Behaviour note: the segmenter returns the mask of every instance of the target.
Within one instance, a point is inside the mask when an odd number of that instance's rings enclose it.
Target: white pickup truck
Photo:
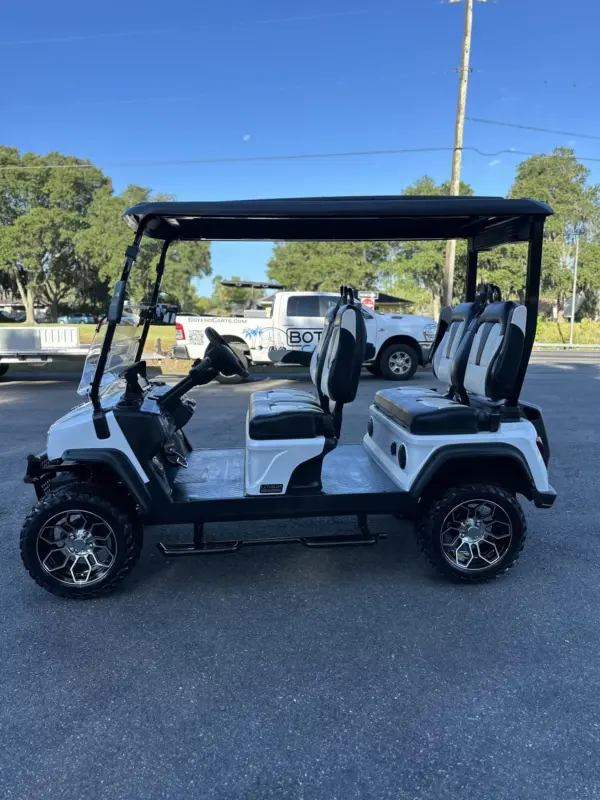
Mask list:
[[[174,357],[194,359],[203,357],[207,343],[204,334],[205,327],[211,326],[226,339],[249,364],[297,364],[308,365],[313,350],[320,338],[326,313],[338,300],[340,294],[323,292],[294,292],[280,291],[274,294],[271,317],[260,311],[245,312],[244,316],[220,317],[178,313],[176,323],[177,343],[173,351]],[[429,348],[435,337],[436,323],[432,318],[407,314],[379,314],[363,305],[362,310],[368,337],[366,366],[372,373],[391,380],[399,381],[411,379],[419,365],[425,364]]]

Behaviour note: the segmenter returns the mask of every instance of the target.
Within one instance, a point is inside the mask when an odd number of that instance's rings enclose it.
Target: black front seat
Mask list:
[[[350,294],[347,303],[340,305],[322,338],[322,343],[311,367],[311,374],[319,392],[319,401],[302,397],[300,392],[256,392],[251,395],[248,418],[248,434],[251,439],[291,439],[321,436],[336,441],[340,434],[343,405],[353,400],[356,395],[366,348],[366,330],[360,307]]]
[[[331,336],[336,316],[346,296],[345,288],[343,286],[338,301],[326,314],[323,329],[317,346],[313,351],[310,364],[310,374],[312,382],[318,390],[325,352]],[[322,406],[322,398],[315,396],[312,392],[300,390],[269,390],[253,393],[249,404],[254,404],[264,411],[267,404],[293,403],[298,404],[308,403],[312,405]]]

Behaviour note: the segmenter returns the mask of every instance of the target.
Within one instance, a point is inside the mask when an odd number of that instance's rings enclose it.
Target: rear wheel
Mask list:
[[[419,361],[417,353],[415,349],[409,345],[402,343],[396,343],[385,348],[382,352],[378,360],[378,365],[382,376],[388,380],[403,381],[408,380],[413,377],[419,365]]]
[[[142,544],[142,529],[140,523],[126,509],[109,500],[101,488],[90,484],[74,483],[48,494],[38,502],[26,519],[22,529],[20,543],[22,560],[31,577],[46,590],[62,597],[84,599],[109,593],[132,570],[140,555]]]
[[[514,494],[495,484],[473,484],[449,488],[426,506],[416,529],[417,541],[422,552],[433,567],[443,574],[456,580],[472,582],[489,580],[503,573],[513,566],[522,551],[526,536],[526,523],[522,509]]]

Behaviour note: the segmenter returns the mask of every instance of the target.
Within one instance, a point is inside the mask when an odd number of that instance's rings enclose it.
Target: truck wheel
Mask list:
[[[0,377],[4,375],[8,372],[9,368],[9,364],[5,364],[4,363],[0,364]]]
[[[459,581],[473,582],[490,580],[505,572],[514,565],[524,546],[526,535],[526,524],[522,508],[514,495],[497,484],[470,484],[450,488],[429,503],[423,513],[416,528],[417,542],[425,557],[436,570],[446,576]]]
[[[239,375],[235,374],[230,376],[226,376],[220,373],[215,377],[218,382],[224,385],[238,384],[240,383],[247,382],[248,378],[243,378]],[[235,351],[240,358],[245,368],[248,369],[248,358],[242,349],[235,346],[235,343],[230,343],[230,345]]]
[[[388,380],[403,381],[408,380],[413,377],[418,367],[419,361],[417,353],[414,348],[409,345],[402,343],[397,343],[386,347],[382,352],[378,360],[381,375]]]
[[[107,594],[132,570],[140,555],[142,544],[142,528],[138,521],[125,509],[114,504],[100,487],[79,482],[54,491],[42,498],[35,506],[24,522],[20,539],[21,558],[31,577],[42,587],[53,594],[66,598],[85,599]]]

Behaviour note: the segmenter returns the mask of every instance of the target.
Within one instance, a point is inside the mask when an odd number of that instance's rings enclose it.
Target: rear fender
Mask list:
[[[531,470],[523,453],[515,446],[499,442],[490,442],[478,444],[450,445],[436,449],[425,463],[410,489],[411,494],[417,502],[443,491],[447,488],[459,484],[492,482],[502,485],[505,489],[522,495],[539,507],[552,507],[556,494],[550,486],[547,491],[541,491],[536,487]]]

